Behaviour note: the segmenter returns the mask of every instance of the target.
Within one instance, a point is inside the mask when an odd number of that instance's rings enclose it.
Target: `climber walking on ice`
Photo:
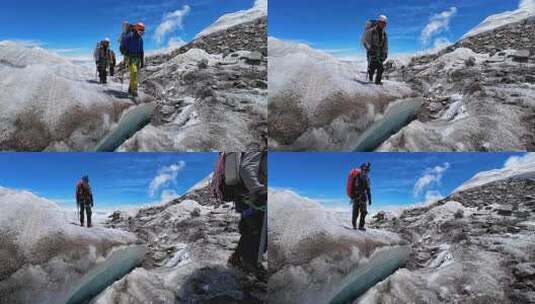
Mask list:
[[[353,229],[357,230],[357,219],[360,213],[360,219],[358,229],[364,231],[365,231],[365,219],[368,212],[367,211],[368,204],[371,205],[371,194],[369,177],[368,175],[370,171],[371,164],[368,161],[360,166],[360,169],[352,169],[348,175],[346,187],[347,195],[350,197],[353,208],[352,217],[352,223]]]
[[[362,38],[362,43],[367,52],[368,68],[368,77],[370,82],[373,82],[375,73],[377,72],[375,79],[375,84],[382,85],[382,76],[384,69],[384,63],[388,57],[388,39],[386,31],[387,22],[388,18],[384,15],[380,15],[377,20],[370,20],[366,22],[365,29]]]
[[[139,70],[144,67],[144,52],[143,39],[142,37],[145,31],[145,25],[141,22],[134,25],[127,24],[123,26],[123,31],[127,31],[122,36],[120,50],[124,57],[125,67],[130,71],[130,83],[128,93],[133,97],[138,97],[138,80]]]

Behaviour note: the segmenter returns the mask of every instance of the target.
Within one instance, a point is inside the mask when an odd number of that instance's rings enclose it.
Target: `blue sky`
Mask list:
[[[389,21],[387,31],[390,36],[390,49],[392,54],[411,53],[431,48],[437,43],[448,41],[455,41],[490,15],[518,8],[519,0],[453,0],[447,1],[413,0],[353,1],[294,0],[290,1],[280,0],[269,0],[269,35],[281,39],[304,42],[317,49],[323,49],[339,57],[349,58],[362,53],[360,38],[366,20],[374,19],[380,14],[388,15]],[[422,41],[422,32],[427,25],[431,23],[433,19],[438,26],[438,30],[427,32],[433,34]],[[433,16],[446,12],[444,18]],[[430,25],[428,29],[437,28]]]
[[[62,206],[74,206],[75,202],[74,197],[75,185],[83,174],[89,175],[91,184],[94,192],[95,203],[98,208],[114,208],[120,206],[146,205],[155,202],[160,202],[161,197],[171,196],[183,193],[212,172],[217,158],[217,153],[0,153],[0,186],[8,188],[29,190],[39,196],[53,200]]]
[[[2,29],[0,33],[0,40],[21,40],[39,44],[46,48],[55,50],[62,55],[70,57],[85,57],[90,54],[97,41],[109,36],[112,41],[114,49],[118,50],[117,41],[121,31],[121,25],[123,21],[137,22],[142,20],[148,28],[145,36],[146,50],[152,50],[166,47],[170,41],[184,40],[191,41],[194,36],[216,20],[223,14],[251,8],[255,0],[101,0],[50,0],[46,1],[36,0],[25,0],[23,1],[3,1],[0,16],[2,23]],[[159,44],[156,38],[156,28],[165,21],[175,29],[166,33]],[[177,12],[174,18],[165,18],[166,14]]]
[[[347,175],[352,167],[358,167],[364,162],[369,160],[372,164],[370,176],[372,187],[373,208],[416,204],[440,196],[446,196],[456,188],[479,172],[504,167],[505,162],[512,156],[521,156],[523,153],[269,153],[269,187],[276,189],[289,189],[301,195],[314,199],[331,208],[349,208],[348,200],[345,193],[345,186]]]

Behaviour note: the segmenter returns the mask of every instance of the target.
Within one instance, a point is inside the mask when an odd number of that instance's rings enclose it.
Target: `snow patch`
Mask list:
[[[517,157],[513,157],[508,160],[503,168],[486,171],[478,173],[469,180],[454,190],[453,193],[467,190],[472,188],[479,187],[492,182],[509,179],[535,179],[535,153],[528,153],[521,158]]]
[[[211,25],[206,28],[198,34],[195,38],[196,39],[221,31],[222,31],[237,25],[253,21],[259,18],[267,16],[268,0],[256,0],[253,8],[223,15]]]
[[[532,1],[528,0],[522,0],[520,4],[518,9],[513,11],[508,11],[501,13],[489,16],[481,23],[461,37],[461,40],[495,29],[508,24],[518,22],[525,19],[535,16],[535,6]]]

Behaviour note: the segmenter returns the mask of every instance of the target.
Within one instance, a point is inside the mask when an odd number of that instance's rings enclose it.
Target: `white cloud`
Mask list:
[[[429,190],[431,191],[427,191],[425,195],[425,203],[426,205],[439,200],[445,197],[438,191],[434,190]]]
[[[419,178],[415,184],[413,189],[413,193],[415,197],[420,196],[423,192],[425,190],[439,184],[445,171],[450,168],[450,164],[446,162],[441,166],[437,166],[433,168],[429,168],[425,169],[424,174]]]
[[[8,40],[4,40],[0,41],[0,44],[16,44],[25,47],[42,47],[46,44],[41,41],[37,40],[12,39]]]
[[[527,153],[521,156],[510,156],[505,162],[503,167],[501,168],[480,172],[454,190],[453,193],[484,185],[493,182],[516,177],[519,178],[528,178],[535,179],[535,153]]]
[[[258,9],[262,9],[267,11],[268,3],[268,1],[266,0],[256,0],[254,6],[254,8]]]
[[[444,37],[441,37],[434,40],[433,47],[430,51],[431,52],[436,52],[445,48],[453,44],[452,43],[450,40]]]
[[[85,49],[79,48],[64,48],[62,49],[48,49],[51,51],[56,53],[63,54],[68,53],[66,54],[75,53],[79,53],[83,51],[85,51]]]
[[[169,39],[168,44],[168,48],[171,49],[179,48],[185,45],[187,43],[180,37],[173,37]]]
[[[191,12],[190,6],[184,4],[183,8],[170,13],[166,14],[156,29],[154,38],[158,44],[162,43],[168,34],[173,32],[177,29],[183,29],[183,21],[186,16]]]
[[[526,166],[535,164],[535,153],[528,153],[522,156],[513,156],[507,159],[507,160],[504,165],[504,169],[514,169],[521,168]]]
[[[170,201],[179,197],[180,195],[177,194],[175,190],[169,189],[165,189],[167,190],[163,190],[160,196],[160,203],[164,203],[164,204]]]
[[[442,12],[431,17],[429,22],[424,28],[421,33],[420,38],[421,42],[425,45],[427,45],[435,35],[439,34],[449,29],[449,24],[452,17],[456,15],[457,11],[457,7],[451,7],[450,9]]]
[[[162,187],[175,182],[178,174],[186,165],[185,161],[180,161],[176,164],[173,164],[169,166],[161,168],[158,173],[158,175],[154,177],[149,186],[149,190],[148,191],[151,197],[154,197]]]
[[[519,3],[519,8],[522,9],[528,10],[532,11],[535,10],[535,0],[521,0]]]

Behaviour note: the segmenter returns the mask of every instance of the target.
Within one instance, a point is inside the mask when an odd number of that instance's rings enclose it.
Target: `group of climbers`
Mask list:
[[[123,56],[124,67],[130,72],[130,80],[128,92],[132,97],[138,97],[138,91],[139,71],[144,65],[144,55],[143,36],[145,31],[145,27],[143,23],[130,24],[126,21],[123,25],[122,33],[120,39],[120,51]],[[101,84],[107,83],[107,75],[114,76],[115,68],[117,63],[115,54],[111,47],[111,43],[109,37],[97,43],[94,53],[94,58]]]
[[[366,22],[365,29],[362,36],[362,43],[367,53],[368,68],[367,73],[370,82],[374,82],[374,76],[376,73],[375,80],[375,84],[382,85],[382,77],[384,70],[384,63],[388,57],[388,37],[386,31],[387,21],[387,17],[383,15],[380,15],[377,20],[371,20]]]

